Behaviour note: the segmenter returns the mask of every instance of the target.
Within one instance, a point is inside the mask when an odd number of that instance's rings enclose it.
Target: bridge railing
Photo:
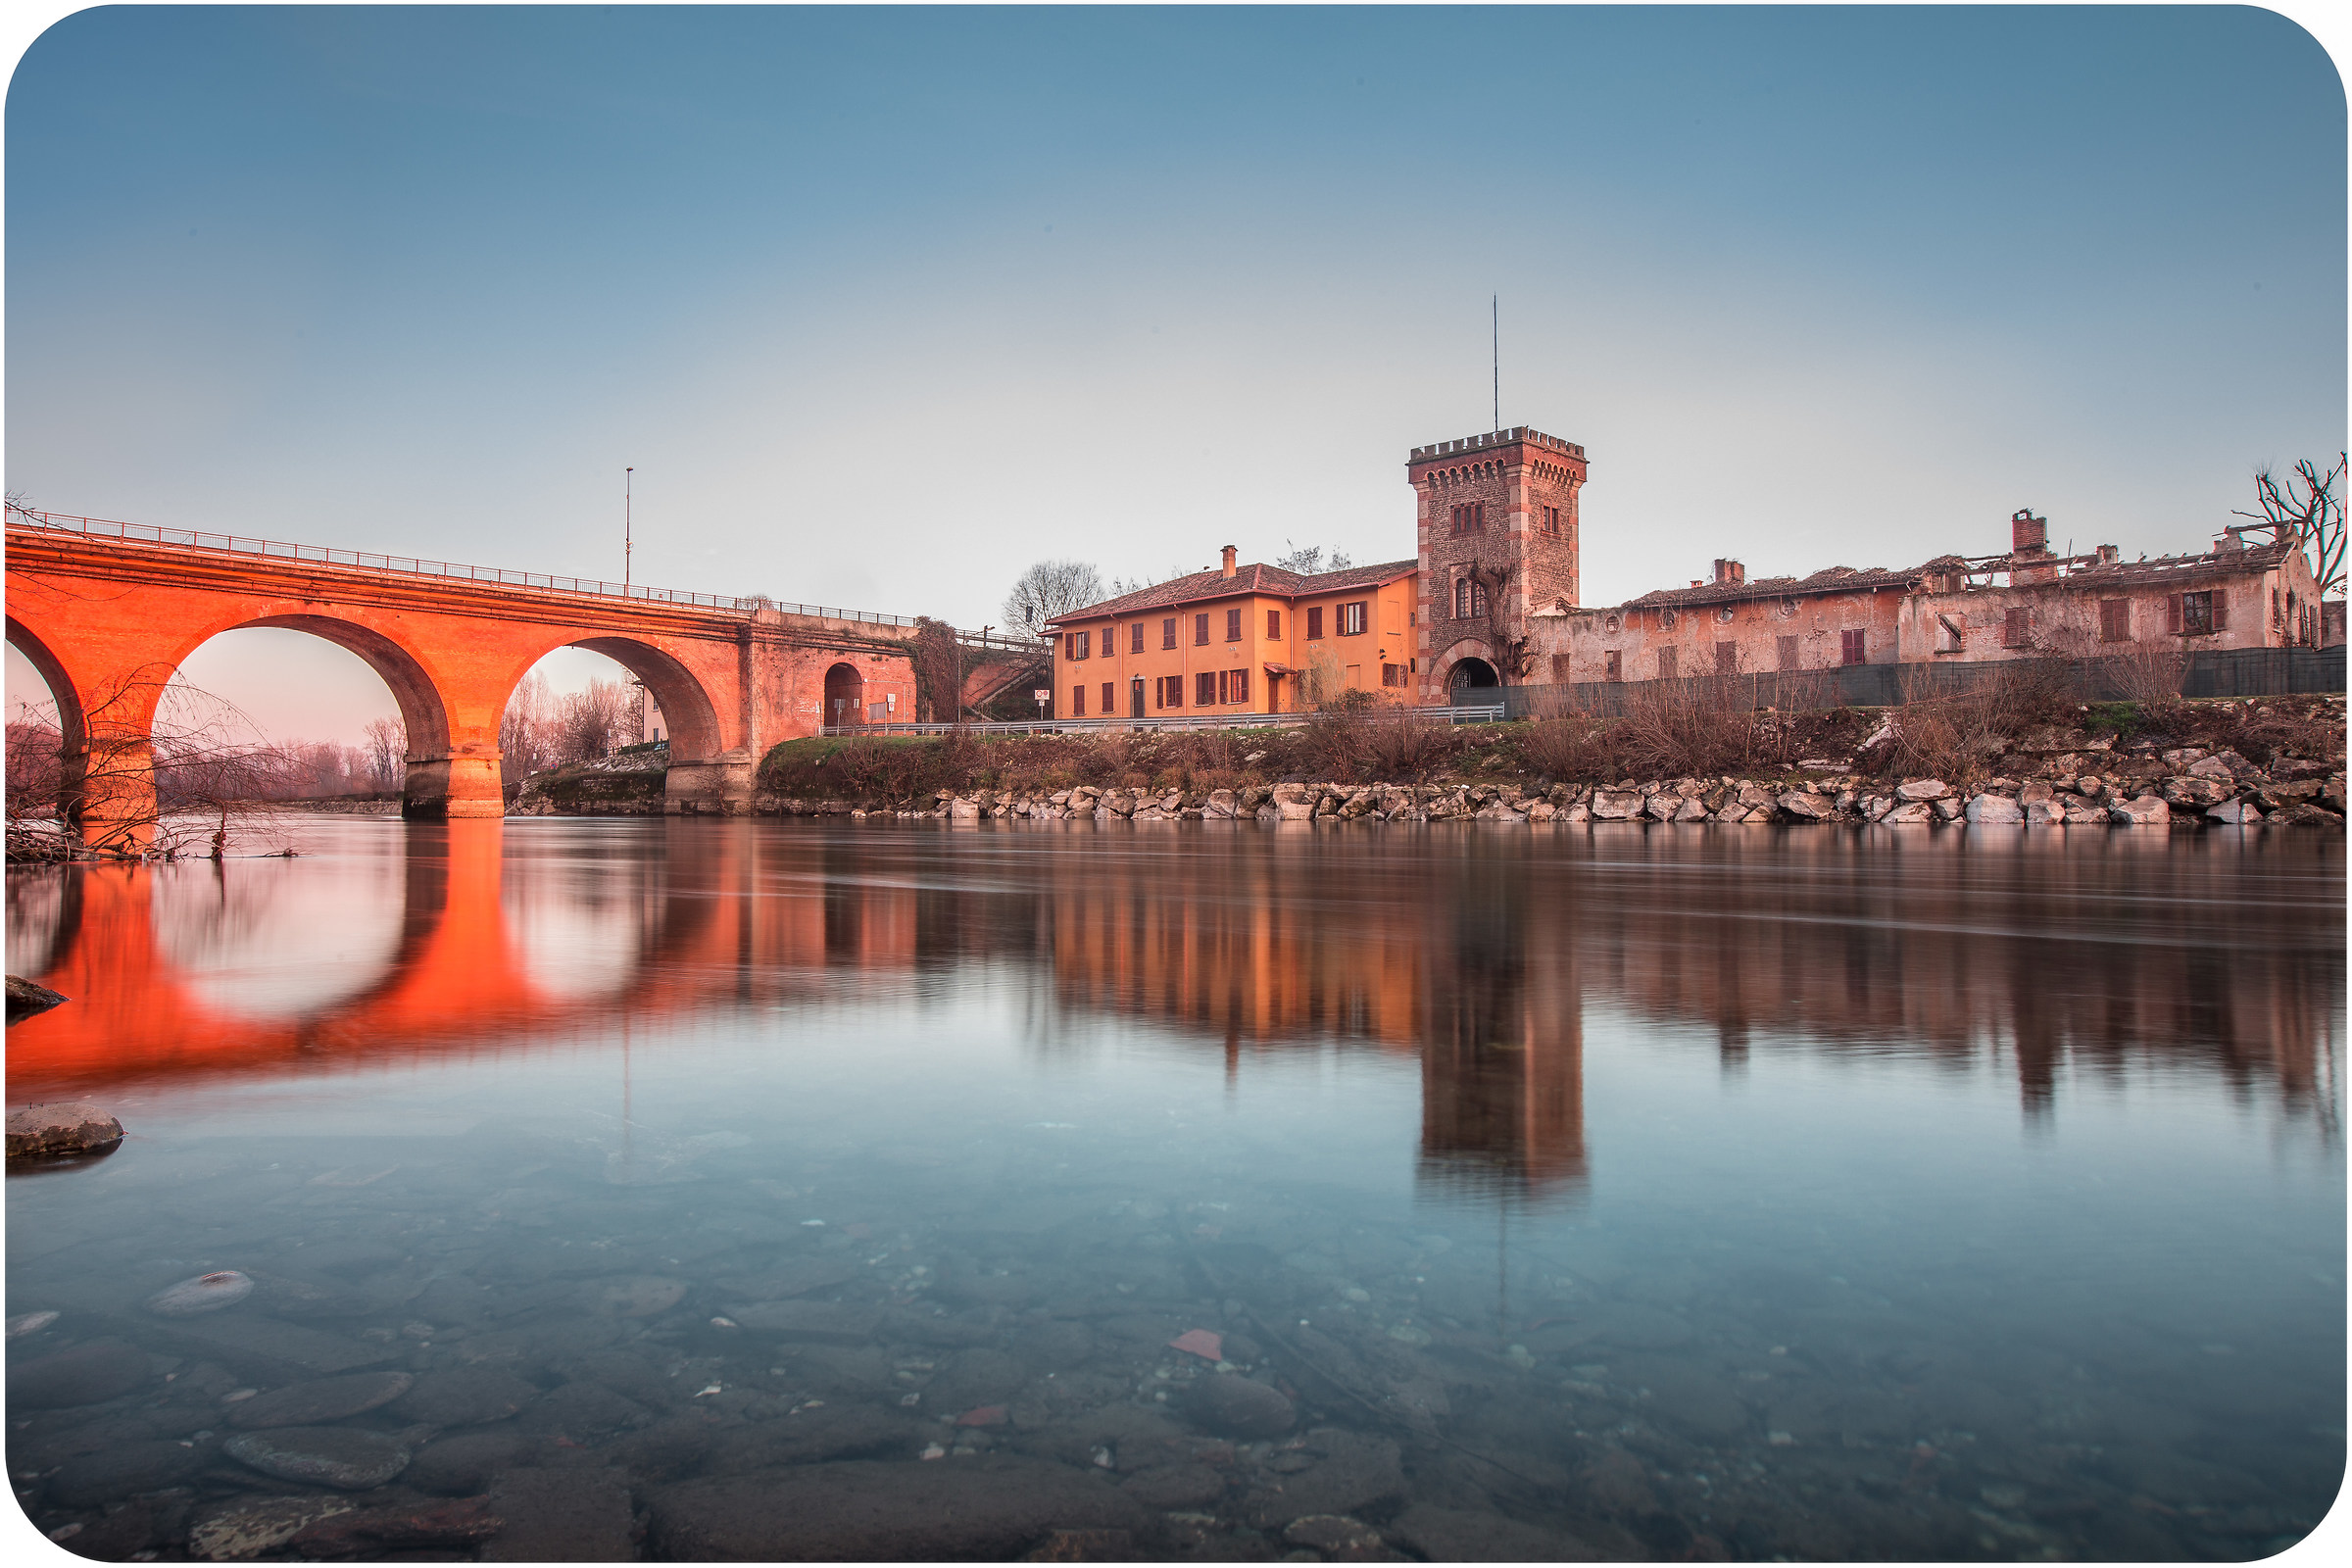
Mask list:
[[[88,537],[362,568],[531,589],[746,612],[771,608],[783,613],[912,628],[918,618],[841,608],[774,601],[760,595],[725,596],[484,566],[49,513],[11,503],[5,508],[9,523]],[[957,631],[958,640],[976,646],[1029,649],[1047,646],[1032,639]]]
[[[1312,715],[1294,712],[1180,716],[1176,717],[1105,717],[971,722],[960,725],[944,722],[869,722],[823,726],[823,736],[891,736],[946,734],[959,729],[969,734],[1038,734],[1106,730],[1192,730],[1298,726]],[[1401,710],[1416,717],[1448,724],[1499,722],[1505,718],[1504,704],[1441,706]]]

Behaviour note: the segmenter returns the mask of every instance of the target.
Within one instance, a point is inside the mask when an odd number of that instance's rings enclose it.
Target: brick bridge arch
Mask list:
[[[52,685],[66,741],[63,772],[72,814],[88,837],[141,841],[154,814],[153,731],[158,702],[180,662],[215,634],[250,626],[288,627],[320,636],[356,654],[387,682],[410,729],[403,814],[428,818],[503,816],[499,733],[509,699],[530,667],[554,649],[577,645],[612,657],[648,685],[671,726],[665,807],[676,813],[748,811],[755,768],[767,745],[820,729],[827,669],[849,663],[871,699],[895,692],[899,711],[913,711],[912,621],[744,600],[612,590],[606,585],[400,562],[238,541],[189,545],[94,536],[88,518],[36,522],[12,511],[8,530],[7,635]]]

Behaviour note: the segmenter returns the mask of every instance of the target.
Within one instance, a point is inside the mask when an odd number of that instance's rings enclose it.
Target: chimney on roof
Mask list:
[[[1230,544],[1222,548],[1222,576],[1229,579],[1238,575],[1237,558],[1238,554],[1237,547]]]
[[[2120,548],[2112,544],[2101,544],[2096,547],[2096,556],[2099,565],[2114,564],[2120,561]]]
[[[1717,559],[1714,563],[1714,582],[1718,585],[1737,585],[1745,583],[1744,564],[1737,560]]]
[[[2031,514],[2030,509],[2022,509],[2012,515],[2012,550],[2017,556],[2047,554],[2047,533],[2046,520]]]

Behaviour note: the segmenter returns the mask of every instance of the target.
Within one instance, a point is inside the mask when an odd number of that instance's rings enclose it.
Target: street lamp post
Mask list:
[[[633,551],[633,466],[624,468],[624,598],[630,585]]]

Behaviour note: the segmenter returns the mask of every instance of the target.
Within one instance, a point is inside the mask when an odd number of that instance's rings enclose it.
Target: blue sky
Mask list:
[[[2056,540],[2155,552],[2204,548],[2260,465],[2332,454],[2345,442],[2345,96],[2328,54],[2291,21],[2256,9],[542,10],[108,9],[66,17],[24,52],[7,99],[7,485],[55,510],[616,578],[622,466],[636,466],[639,579],[986,622],[1028,561],[1076,554],[1118,575],[1202,565],[1228,541],[1252,560],[1312,540],[1375,561],[1412,553],[1408,447],[1490,428],[1488,296],[1501,295],[1502,416],[1586,444],[1585,597],[1609,603],[1740,556],[1756,574],[1999,550],[2016,507],[2046,514]]]

